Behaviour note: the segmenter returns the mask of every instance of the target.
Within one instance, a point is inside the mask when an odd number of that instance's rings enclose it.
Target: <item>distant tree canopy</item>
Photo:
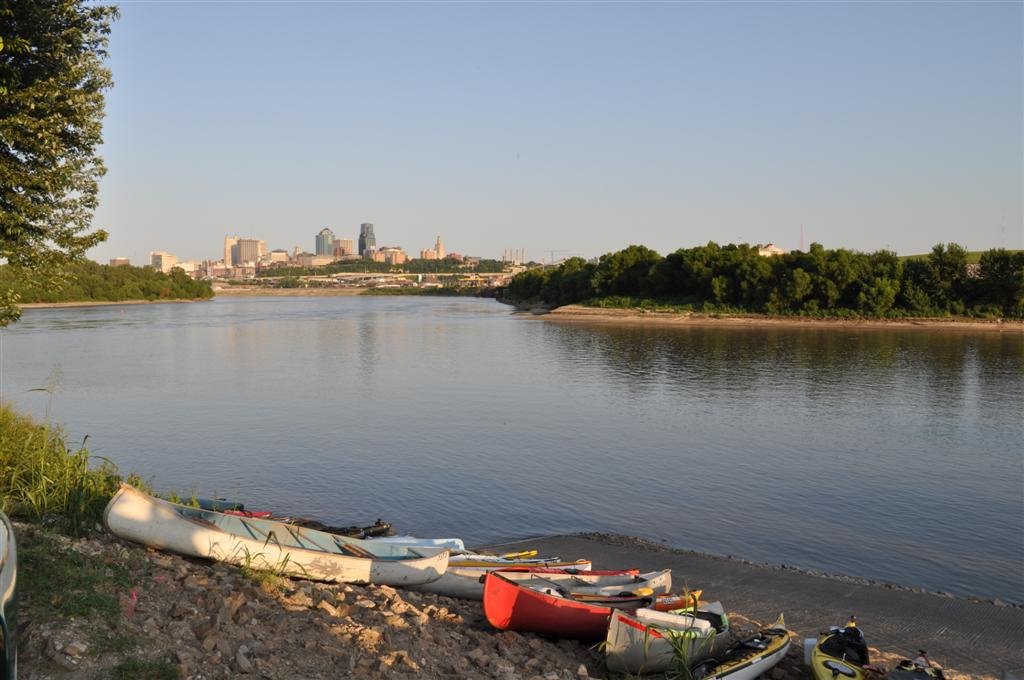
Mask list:
[[[93,211],[97,204],[98,180],[106,171],[96,150],[101,142],[101,122],[104,112],[104,91],[112,85],[111,73],[103,65],[110,25],[117,15],[116,8],[79,0],[47,0],[0,3],[0,261],[20,270],[19,278],[44,288],[56,289],[64,283],[68,264],[82,258],[87,250],[107,238],[103,230],[90,230]],[[0,327],[19,317],[17,288],[0,287]]]
[[[924,258],[901,259],[889,251],[863,253],[812,244],[807,252],[797,251],[774,257],[759,256],[757,248],[746,244],[721,246],[711,241],[705,246],[678,250],[664,257],[643,246],[631,246],[619,252],[606,254],[593,264],[576,257],[565,261],[557,267],[529,269],[513,278],[503,295],[511,302],[536,302],[557,306],[587,301],[634,304],[641,300],[658,300],[706,311],[723,310],[776,314],[879,317],[967,315],[986,317],[1024,318],[1024,251],[990,250],[982,254],[975,273],[968,273],[966,250],[955,244],[939,244]]]
[[[20,269],[8,266],[0,266],[0,287],[14,291],[23,303],[43,303],[103,301],[196,299],[212,298],[213,293],[210,283],[193,280],[181,268],[174,268],[168,275],[147,267],[101,265],[91,261],[85,260],[68,265],[65,284],[59,288],[41,285],[36,281],[22,277]]]

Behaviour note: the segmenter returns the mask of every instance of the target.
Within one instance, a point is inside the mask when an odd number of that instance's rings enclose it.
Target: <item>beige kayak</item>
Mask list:
[[[260,569],[272,570],[283,575],[319,581],[400,586],[424,584],[439,579],[447,567],[450,552],[443,548],[402,546],[363,540],[327,533],[270,520],[241,517],[179,505],[146,494],[123,483],[104,511],[104,523],[110,532],[122,538],[153,547],[191,556]]]

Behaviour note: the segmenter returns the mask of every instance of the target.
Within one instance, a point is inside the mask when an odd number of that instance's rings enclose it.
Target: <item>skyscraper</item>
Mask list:
[[[359,254],[366,257],[367,251],[371,251],[376,248],[376,242],[372,223],[363,223],[360,225],[359,248]]]
[[[445,250],[443,245],[442,240],[440,235],[438,235],[436,240],[435,249],[437,259],[445,259]]]
[[[230,267],[234,265],[233,256],[233,250],[239,239],[239,236],[231,237],[226,236],[224,240],[224,267]]]
[[[336,239],[334,233],[328,228],[324,228],[316,235],[315,246],[315,255],[333,255],[333,241]]]

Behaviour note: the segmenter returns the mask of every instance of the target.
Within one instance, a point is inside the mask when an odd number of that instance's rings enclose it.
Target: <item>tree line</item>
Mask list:
[[[15,293],[21,303],[46,303],[92,301],[154,300],[169,299],[205,299],[214,296],[209,282],[192,280],[181,268],[174,268],[168,275],[147,267],[101,265],[88,259],[68,264],[65,282],[60,287],[41,285],[35,278],[24,276],[19,268],[8,265],[0,267],[0,291]]]
[[[814,242],[808,250],[767,257],[759,255],[757,246],[709,243],[703,246],[678,250],[664,257],[644,246],[633,245],[590,262],[577,257],[553,267],[530,269],[515,276],[503,293],[503,299],[515,303],[538,303],[556,306],[584,302],[600,306],[631,306],[660,302],[697,311],[845,317],[960,316],[1024,318],[1024,252],[995,249],[984,252],[976,265],[968,265],[968,251],[954,243],[936,245],[926,257],[902,258],[887,250],[865,253],[842,249],[828,249]]]

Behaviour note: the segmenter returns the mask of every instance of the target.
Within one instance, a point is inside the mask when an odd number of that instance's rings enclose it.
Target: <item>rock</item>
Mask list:
[[[376,607],[376,603],[369,599],[364,597],[356,600],[355,605],[367,609],[372,609]]]
[[[169,612],[169,616],[174,619],[180,619],[192,613],[193,610],[186,601],[181,600],[177,600],[172,606]]]
[[[1005,607],[1007,606],[1005,602],[998,598],[996,598],[991,601],[993,605],[994,605],[998,607]]]
[[[208,652],[212,652],[217,645],[218,637],[215,633],[211,633],[203,638],[201,645],[204,651]]]
[[[209,584],[209,579],[204,576],[193,574],[189,574],[182,580],[182,586],[187,590],[193,591],[205,589]]]
[[[320,601],[317,606],[317,610],[318,609],[325,612],[330,616],[335,617],[339,616],[337,609],[325,599]]]
[[[235,657],[235,667],[240,673],[247,674],[252,673],[254,669],[252,662],[248,658],[249,649],[244,645],[240,645]]]
[[[395,615],[391,615],[385,619],[385,624],[393,628],[399,629],[408,628],[409,624],[401,616]]]
[[[783,668],[776,667],[771,670],[770,676],[772,680],[785,680],[787,673]]]
[[[576,672],[577,677],[582,678],[589,678],[589,672],[585,664],[580,664]]]
[[[202,618],[193,623],[191,627],[195,637],[199,640],[205,639],[214,628],[213,621],[209,618]]]
[[[87,645],[81,642],[73,641],[64,647],[64,653],[71,657],[76,658],[80,657],[87,649]]]

